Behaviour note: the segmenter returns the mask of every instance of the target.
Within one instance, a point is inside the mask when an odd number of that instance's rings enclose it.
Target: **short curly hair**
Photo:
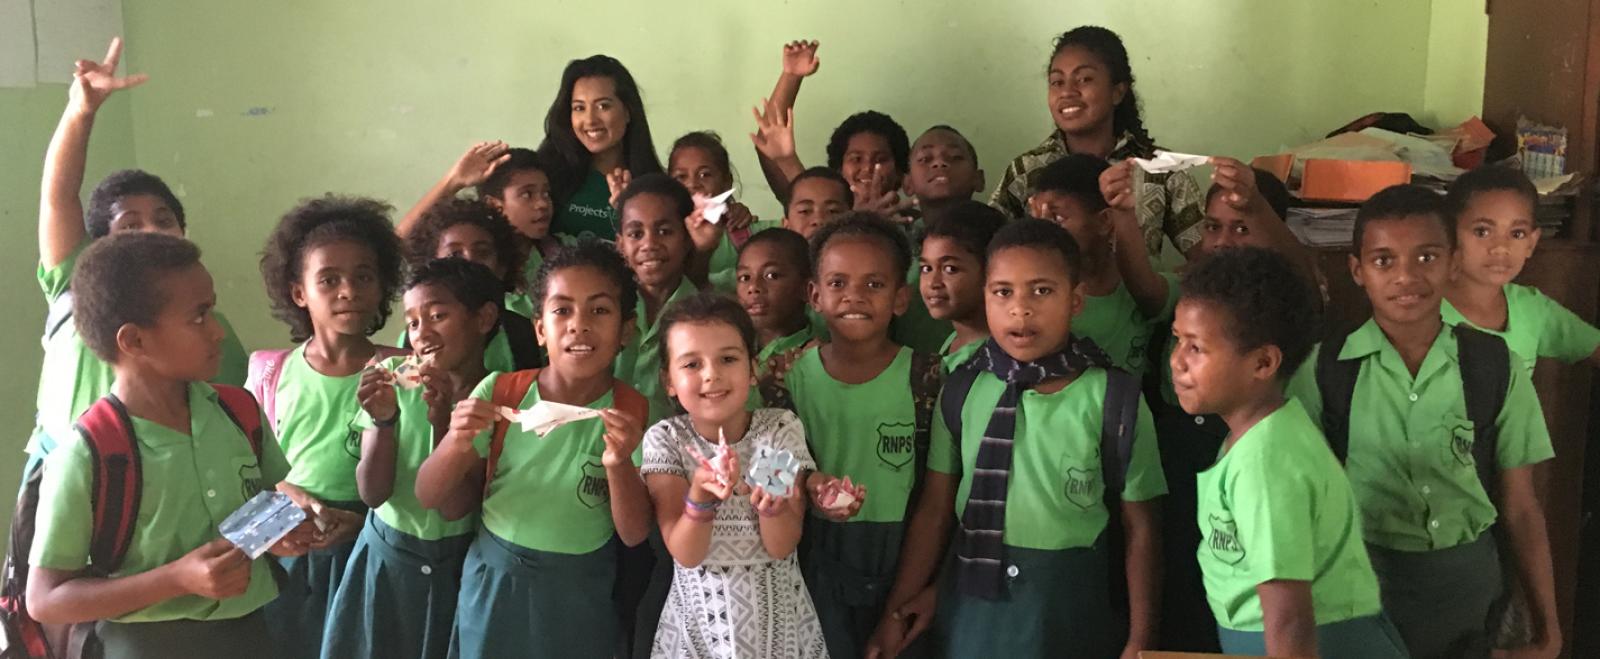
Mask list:
[[[158,280],[165,275],[200,265],[200,249],[191,242],[169,235],[145,232],[122,232],[93,242],[80,256],[72,276],[73,316],[76,328],[84,343],[104,362],[115,364],[118,360],[117,332],[126,324],[153,326],[168,300]]]
[[[1067,230],[1050,221],[1028,218],[1006,223],[989,241],[985,261],[986,267],[993,262],[993,257],[1002,250],[1022,247],[1046,251],[1054,251],[1062,257],[1065,263],[1068,275],[1074,283],[1078,283],[1082,268],[1082,253],[1080,247]]]
[[[882,216],[871,212],[855,211],[846,214],[834,221],[821,227],[811,238],[811,269],[814,276],[820,276],[820,262],[823,252],[831,241],[847,238],[867,239],[878,243],[888,254],[900,285],[906,285],[905,277],[910,267],[912,256],[909,240],[903,230]]]
[[[305,200],[286,213],[268,238],[260,258],[260,268],[274,317],[289,325],[292,341],[299,342],[310,338],[313,330],[309,312],[294,303],[291,291],[303,274],[304,254],[312,248],[343,241],[353,242],[370,248],[376,256],[380,291],[378,311],[366,335],[373,335],[383,327],[390,313],[392,303],[402,283],[402,265],[401,246],[389,217],[393,207],[376,199],[330,195]]]
[[[506,161],[495,167],[491,173],[476,188],[478,198],[492,198],[504,200],[505,190],[510,186],[512,177],[518,173],[526,171],[537,171],[545,174],[548,179],[550,174],[548,166],[535,151],[524,148],[512,148],[507,151]]]
[[[1054,192],[1072,197],[1088,212],[1101,212],[1110,206],[1103,195],[1099,183],[1101,174],[1111,166],[1105,160],[1085,154],[1070,154],[1049,164],[1033,173],[1030,188],[1033,193]]]
[[[1457,239],[1453,220],[1446,216],[1444,197],[1423,186],[1412,184],[1397,184],[1379,191],[1362,204],[1357,212],[1352,235],[1352,251],[1358,255],[1363,247],[1366,229],[1372,222],[1403,219],[1411,217],[1424,217],[1438,222],[1446,235],[1447,245],[1452,249],[1456,248]]]
[[[618,288],[618,301],[623,319],[629,319],[635,316],[638,292],[633,273],[621,255],[613,245],[596,239],[585,238],[572,245],[559,247],[547,256],[534,277],[530,294],[536,305],[536,312],[542,315],[550,280],[559,271],[571,268],[590,267],[597,269]]]
[[[1222,251],[1194,265],[1185,272],[1180,285],[1182,301],[1202,304],[1224,313],[1229,320],[1227,333],[1241,350],[1250,350],[1266,345],[1276,345],[1283,354],[1276,377],[1279,382],[1286,382],[1307,358],[1315,342],[1320,324],[1315,301],[1320,299],[1313,288],[1286,256],[1272,250],[1255,247],[1239,247]]]
[[[422,286],[431,285],[445,288],[468,312],[476,312],[488,303],[503,311],[503,294],[500,288],[500,282],[486,266],[458,257],[447,257],[428,260],[412,265],[404,286],[407,291]],[[502,323],[498,323],[484,338],[492,338],[498,331]]]
[[[1537,189],[1524,172],[1509,166],[1496,164],[1467,171],[1449,185],[1444,201],[1444,210],[1453,227],[1458,227],[1473,197],[1480,193],[1503,191],[1512,192],[1523,198],[1531,210],[1537,209],[1539,199]]]
[[[182,204],[162,179],[143,170],[129,169],[115,172],[103,179],[92,191],[84,217],[85,227],[90,238],[97,239],[108,235],[111,230],[111,223],[114,218],[112,206],[122,198],[135,195],[151,195],[161,198],[175,214],[180,229],[186,232],[186,215]]]
[[[859,133],[869,133],[879,136],[887,142],[898,171],[903,174],[909,171],[910,140],[904,128],[888,115],[874,111],[865,111],[847,117],[833,132],[826,147],[827,160],[829,169],[839,170],[842,166],[850,139]]]
[[[408,265],[413,268],[438,258],[439,243],[445,231],[457,225],[468,224],[481,228],[488,234],[494,246],[497,259],[504,268],[503,286],[506,293],[524,288],[523,267],[528,255],[512,227],[502,213],[484,201],[463,199],[446,199],[425,210],[414,229],[406,236],[404,243]]]
[[[633,179],[617,196],[615,208],[620,222],[623,211],[629,202],[635,198],[644,195],[655,195],[663,198],[672,204],[675,216],[681,220],[693,213],[695,206],[693,198],[685,186],[666,173],[651,173]]]
[[[993,207],[973,200],[961,200],[937,206],[927,211],[923,240],[936,237],[949,239],[976,257],[981,267],[987,264],[987,249],[991,240],[1008,223],[1005,215]]]

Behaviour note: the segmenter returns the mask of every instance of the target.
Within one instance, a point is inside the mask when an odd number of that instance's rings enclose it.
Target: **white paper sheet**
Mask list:
[[[112,38],[123,34],[122,4],[120,0],[45,0],[33,3],[34,32],[37,36],[36,51],[36,77],[39,82],[71,83],[75,60],[80,59],[101,61]],[[121,69],[127,69],[126,51]]]
[[[731,188],[729,190],[713,197],[707,198],[703,201],[702,210],[702,216],[709,222],[713,224],[719,224],[722,218],[728,210],[728,202],[735,190]]]
[[[499,408],[500,415],[509,421],[519,423],[524,432],[532,432],[542,437],[559,427],[566,424],[581,420],[600,417],[600,410],[548,401],[541,401],[526,410],[516,410],[506,407]]]
[[[35,63],[34,19],[31,0],[0,0],[0,88],[33,88],[36,82]],[[71,73],[69,61],[67,73]]]
[[[1148,159],[1135,158],[1135,163],[1149,173],[1166,173],[1182,171],[1195,167],[1207,164],[1209,156],[1188,154],[1157,150],[1154,158]]]

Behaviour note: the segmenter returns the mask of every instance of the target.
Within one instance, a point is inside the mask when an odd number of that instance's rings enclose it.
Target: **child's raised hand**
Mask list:
[[[756,220],[748,207],[737,201],[728,201],[727,210],[722,219],[721,225],[724,230],[730,233],[746,229]]]
[[[771,160],[777,161],[794,157],[796,152],[793,128],[794,112],[793,107],[781,112],[771,99],[763,99],[761,106],[751,110],[756,121],[757,131],[750,136],[755,147],[760,154]]]
[[[1124,211],[1133,211],[1135,207],[1134,178],[1133,169],[1136,165],[1131,158],[1114,164],[1100,174],[1099,183],[1101,192],[1108,205],[1115,210]]]
[[[816,52],[820,44],[817,40],[807,41],[802,40],[789,42],[783,46],[782,66],[784,74],[802,78],[808,77],[817,72],[820,66],[820,61],[816,56]]]
[[[641,422],[631,414],[620,409],[608,408],[600,411],[600,417],[605,429],[603,437],[605,449],[602,459],[602,465],[607,468],[627,466],[631,468],[633,454],[643,440],[643,428]]]
[[[509,146],[501,141],[487,141],[474,144],[458,160],[448,174],[451,186],[459,190],[478,185],[484,182],[498,166],[510,158]]]
[[[910,206],[911,200],[902,200],[898,192],[892,184],[889,168],[882,163],[875,163],[869,181],[865,184],[852,183],[851,187],[855,202],[853,210],[876,213],[894,221],[906,221],[910,219],[899,214]]]
[[[609,202],[613,209],[616,209],[617,200],[631,182],[631,173],[627,170],[623,168],[617,168],[606,175],[606,179],[609,192]]]
[[[251,571],[251,559],[226,538],[217,538],[185,554],[172,565],[181,590],[208,599],[221,600],[243,594],[248,587]]]
[[[136,87],[149,79],[144,73],[118,78],[116,72],[123,45],[121,37],[111,39],[104,61],[98,62],[83,60],[76,61],[72,84],[69,89],[69,107],[80,114],[93,114],[110,95],[118,90]]]
[[[361,407],[373,420],[387,422],[393,420],[398,413],[397,394],[389,373],[381,367],[368,367],[362,374],[358,384],[357,397]]]
[[[458,448],[464,446],[469,450],[474,439],[481,433],[493,425],[499,418],[496,406],[490,401],[469,397],[457,402],[451,417],[449,429],[445,441],[452,443]]]
[[[703,208],[700,204],[704,198],[696,196],[696,207],[685,219],[685,227],[690,237],[696,252],[704,254],[714,251],[720,242],[722,230],[717,224],[712,223],[704,217]]]
[[[692,442],[687,445],[688,450],[696,459],[699,465],[691,487],[700,487],[720,500],[724,500],[736,492],[740,483],[739,475],[740,471],[738,456],[726,443],[725,438],[720,438],[717,451],[710,456],[704,455]]]
[[[1213,157],[1208,161],[1214,168],[1210,178],[1222,191],[1224,202],[1236,209],[1244,210],[1250,208],[1258,198],[1258,192],[1254,170],[1244,163],[1236,159],[1227,157]]]

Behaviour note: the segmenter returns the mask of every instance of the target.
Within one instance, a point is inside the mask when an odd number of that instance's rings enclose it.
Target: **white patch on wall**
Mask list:
[[[206,108],[201,108],[196,110],[195,115],[198,118],[210,118],[214,116],[213,110]]]
[[[33,3],[33,33],[36,37],[35,63],[37,80],[41,82],[70,83],[74,69],[73,63],[79,59],[101,60],[104,56],[111,39],[124,33],[121,0],[46,0]],[[127,53],[125,49],[122,70],[126,71]]]

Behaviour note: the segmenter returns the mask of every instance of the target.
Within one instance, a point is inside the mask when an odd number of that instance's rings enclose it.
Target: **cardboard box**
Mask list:
[[[1311,201],[1362,203],[1379,191],[1390,186],[1410,182],[1412,169],[1409,163],[1390,161],[1365,161],[1310,159],[1305,161],[1301,179],[1300,198]]]

